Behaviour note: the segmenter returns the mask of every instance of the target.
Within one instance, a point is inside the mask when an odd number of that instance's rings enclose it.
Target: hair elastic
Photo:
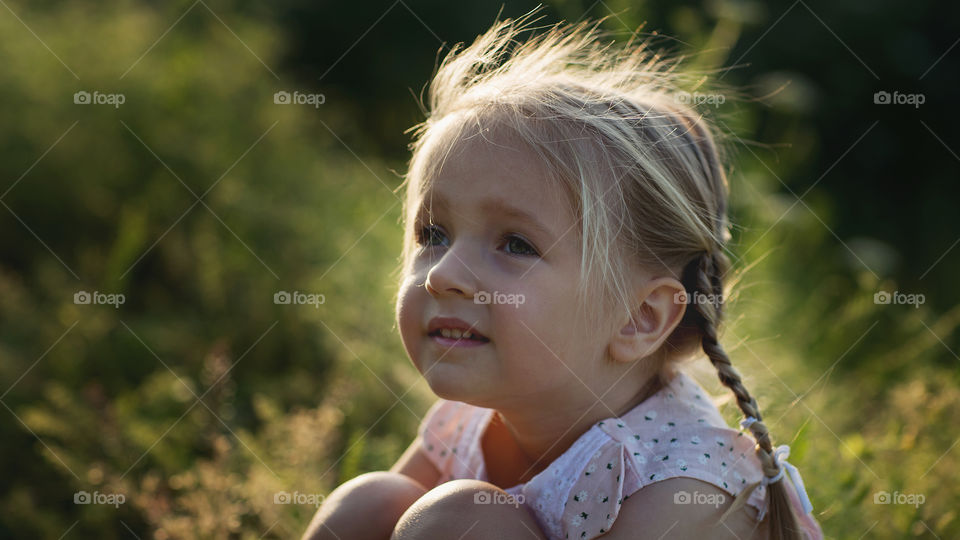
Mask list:
[[[784,476],[785,471],[789,474],[791,482],[801,503],[805,513],[811,513],[813,508],[798,469],[786,460],[790,453],[790,449],[788,445],[780,445],[774,450],[773,455],[774,462],[778,465],[779,471],[776,476],[770,477],[765,476],[760,482],[764,485],[768,485],[780,481]],[[747,429],[758,420],[754,416],[749,416],[740,422],[741,427]]]

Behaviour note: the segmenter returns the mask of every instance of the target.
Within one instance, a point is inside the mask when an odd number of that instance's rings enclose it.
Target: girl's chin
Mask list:
[[[429,368],[424,377],[431,390],[440,398],[454,401],[475,402],[481,387],[475,374],[466,366],[441,362]]]

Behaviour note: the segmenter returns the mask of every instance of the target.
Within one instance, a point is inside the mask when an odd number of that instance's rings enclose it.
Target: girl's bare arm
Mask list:
[[[416,481],[423,486],[425,490],[429,490],[435,487],[440,477],[440,472],[433,464],[420,444],[421,440],[417,437],[404,452],[404,453],[393,466],[390,471],[406,475]]]

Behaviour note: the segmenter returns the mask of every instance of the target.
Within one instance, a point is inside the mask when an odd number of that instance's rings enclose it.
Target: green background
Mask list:
[[[320,497],[358,473],[389,467],[407,445],[433,397],[405,356],[393,319],[394,269],[400,249],[398,185],[407,160],[405,130],[423,119],[416,97],[433,72],[438,53],[487,29],[497,15],[518,16],[535,7],[532,2],[368,2],[126,1],[104,2],[3,0],[0,15],[0,436],[0,538],[282,538],[300,535],[316,508],[308,504],[274,504],[279,491]],[[723,341],[761,406],[776,442],[790,444],[826,535],[838,538],[960,537],[960,451],[957,441],[960,300],[957,201],[960,194],[956,102],[960,57],[957,3],[701,1],[548,2],[543,23],[608,16],[604,28],[623,38],[637,28],[667,36],[661,43],[699,70],[733,67],[721,79],[744,94],[715,111],[731,151],[733,250],[740,273]],[[320,107],[274,104],[273,94],[281,90],[324,94]],[[74,104],[77,91],[124,94],[120,107]],[[324,294],[318,307],[273,303],[278,290]],[[120,306],[74,304],[78,290],[125,295]],[[80,491],[124,494],[122,506],[73,503]],[[925,95],[923,106],[874,103],[878,91]],[[874,302],[879,291],[925,295],[918,307]],[[924,496],[922,505],[876,504],[879,491]],[[694,362],[701,381],[726,398],[704,358]],[[739,418],[734,405],[721,406],[732,426]]]

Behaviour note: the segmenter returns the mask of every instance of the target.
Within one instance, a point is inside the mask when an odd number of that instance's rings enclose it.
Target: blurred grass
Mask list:
[[[190,4],[159,8],[132,1],[103,6],[67,2],[56,8],[13,6],[50,50],[13,17],[0,17],[0,107],[6,128],[0,132],[0,160],[6,209],[0,210],[0,352],[2,467],[0,537],[79,537],[228,538],[291,537],[301,533],[316,508],[309,504],[274,504],[276,493],[324,494],[361,472],[389,467],[406,446],[432,398],[406,357],[393,322],[393,271],[400,244],[397,164],[343,145],[364,135],[346,111],[357,105],[329,101],[318,109],[274,105],[276,90],[316,91],[271,74],[283,47],[281,31],[266,21],[230,14],[229,25],[243,43],[200,4],[161,41],[153,43]],[[960,310],[874,304],[874,292],[898,288],[882,272],[883,248],[858,252],[866,267],[826,229],[842,207],[814,191],[796,206],[773,175],[806,160],[818,148],[813,135],[797,125],[789,151],[742,150],[733,182],[734,253],[745,271],[723,341],[757,397],[778,443],[789,443],[826,534],[838,538],[960,535],[955,417],[960,413],[956,357],[941,340],[955,332]],[[719,47],[737,41],[737,21],[710,30],[687,8],[676,8],[676,25]],[[127,102],[117,109],[73,104],[74,91],[123,92]],[[77,290],[123,293],[128,301],[120,308],[73,304]],[[753,104],[737,105],[726,121],[739,133],[755,133],[759,121]],[[273,293],[282,290],[325,294],[320,307],[273,304]],[[73,504],[80,491],[126,494],[121,507]],[[925,494],[922,506],[873,504],[878,491]],[[724,396],[706,361],[699,358],[700,381]],[[731,426],[738,420],[734,406],[723,406]],[[64,54],[65,67],[49,51]]]

